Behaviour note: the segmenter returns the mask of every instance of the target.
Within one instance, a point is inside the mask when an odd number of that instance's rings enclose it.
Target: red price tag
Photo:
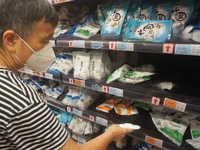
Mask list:
[[[69,82],[70,84],[74,84],[74,80],[71,78],[69,78]]]
[[[70,40],[69,43],[69,47],[73,47],[73,41]]]
[[[67,107],[67,112],[70,112],[71,114],[72,110],[71,107]]]
[[[155,105],[159,106],[160,102],[160,98],[154,97],[152,97],[151,103]]]
[[[72,136],[73,139],[77,140],[77,137],[74,133]]]
[[[172,54],[174,53],[174,44],[169,43],[165,43],[164,45],[163,43],[163,53]]]
[[[109,49],[114,50],[116,50],[116,42],[112,41],[110,41],[109,44]]]
[[[95,117],[91,115],[89,116],[89,120],[95,122]]]
[[[106,86],[102,86],[102,91],[106,93],[108,93],[108,87]]]

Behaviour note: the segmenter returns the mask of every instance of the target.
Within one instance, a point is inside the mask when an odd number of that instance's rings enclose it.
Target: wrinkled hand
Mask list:
[[[124,136],[125,138],[125,135],[132,132],[133,130],[132,129],[124,128],[121,127],[117,124],[113,124],[115,125],[110,126],[106,132],[110,132],[111,133],[113,137],[113,141],[117,142],[120,141]]]

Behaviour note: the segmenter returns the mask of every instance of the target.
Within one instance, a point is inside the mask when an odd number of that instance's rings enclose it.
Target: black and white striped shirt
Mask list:
[[[0,150],[14,149],[15,150],[53,150],[58,149],[63,146],[66,141],[70,138],[68,133],[63,125],[59,123],[57,119],[51,111],[46,104],[34,90],[22,82],[11,70],[4,68],[0,68]]]

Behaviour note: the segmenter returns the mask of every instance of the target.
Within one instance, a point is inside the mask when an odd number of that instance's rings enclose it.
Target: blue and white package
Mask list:
[[[125,32],[126,24],[127,26],[127,21],[133,19],[131,20],[136,20],[140,19],[140,9],[141,11],[142,0],[131,0],[127,13],[123,26],[122,32]]]
[[[172,30],[173,36],[177,36],[180,32],[185,26],[185,25],[189,20],[190,19],[194,9],[194,4],[195,0],[180,0],[182,1],[178,0],[174,0],[172,4],[171,19],[173,21]]]
[[[138,20],[140,15],[141,6],[142,2],[141,0],[131,0],[131,2],[128,9],[127,16],[127,20],[133,19],[134,20]]]
[[[171,15],[172,3],[173,2],[164,2],[166,3],[161,3],[156,5],[155,8],[155,16],[156,20],[169,20]]]
[[[150,20],[140,21],[130,20],[128,23],[125,33],[123,37],[123,40],[126,41],[134,41],[151,42],[165,42],[168,38],[169,33],[171,32],[171,28],[172,22],[171,20]]]
[[[152,20],[153,12],[154,14],[153,10],[154,10],[153,6],[145,5],[143,5],[141,9],[140,16],[140,20]]]
[[[102,4],[100,8],[100,11],[104,19],[104,21],[105,21],[109,14],[112,10],[113,6],[115,2],[115,0],[111,0],[107,1],[107,2]]]
[[[101,12],[100,7],[101,9],[102,5],[98,5],[97,8],[97,19],[98,23],[100,26],[101,28],[103,24],[105,20],[105,19]]]
[[[119,36],[121,32],[122,27],[125,19],[129,4],[130,4],[130,0],[116,0],[118,1],[114,2],[113,7],[111,12],[109,13],[107,18],[105,18],[105,21],[102,27],[101,32],[102,35],[110,35]]]
[[[52,65],[48,70],[47,72],[50,73],[55,74],[59,74],[61,73],[66,75],[72,70],[73,66],[72,61],[72,56],[70,55],[64,54],[60,55],[62,54],[56,54],[56,58],[54,63]]]

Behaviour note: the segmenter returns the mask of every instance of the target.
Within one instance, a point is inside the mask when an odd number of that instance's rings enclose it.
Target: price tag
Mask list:
[[[109,49],[112,50],[116,50],[116,42],[112,41],[110,41],[109,44]]]
[[[200,54],[200,45],[191,45],[191,53],[189,54],[199,56]]]
[[[77,140],[77,137],[74,133],[72,136],[73,139]]]
[[[78,116],[82,116],[82,111],[78,110],[75,108],[74,107],[72,113]]]
[[[170,108],[178,110],[184,112],[186,108],[186,103],[179,102],[168,98],[165,98],[164,101],[163,105]]]
[[[69,47],[75,47],[73,45],[73,41],[70,40],[69,43]]]
[[[81,143],[86,143],[86,139],[82,138],[79,136],[78,135],[77,140]]]
[[[48,73],[45,73],[45,78],[49,79],[53,79],[53,75]]]
[[[101,118],[97,116],[96,119],[96,123],[104,126],[108,126],[108,120],[107,120],[103,118]]]
[[[25,68],[25,72],[28,74],[32,74],[33,76],[33,70],[29,69],[30,68]]]
[[[173,54],[174,52],[174,44],[170,43],[164,43],[163,46],[163,53],[169,54]]]
[[[94,49],[98,49],[103,48],[103,42],[97,41],[91,41],[91,48]]]
[[[69,77],[69,82],[70,84],[74,84],[74,79],[70,78]]]
[[[158,106],[160,105],[160,98],[154,97],[152,97],[151,103]]]
[[[117,50],[130,51],[134,51],[134,43],[120,42],[116,42],[116,48]]]
[[[54,48],[56,46],[55,41],[56,40],[49,40],[49,42]]]
[[[175,47],[175,54],[189,55],[190,55],[191,51],[191,46],[187,44],[176,44]]]
[[[73,47],[80,48],[85,48],[85,41],[83,40],[74,40],[73,43]]]
[[[123,97],[123,90],[121,89],[110,87],[109,88],[109,94],[114,95],[121,97]]]
[[[75,84],[79,86],[85,87],[85,82],[86,81],[82,80],[75,79]]]
[[[163,141],[159,139],[158,139],[148,136],[145,137],[145,142],[158,147],[162,148],[163,146]]]
[[[108,87],[106,86],[102,86],[102,91],[106,93],[108,93]]]
[[[90,121],[95,122],[95,117],[91,115],[90,114],[89,119]]]
[[[67,107],[67,112],[71,113],[72,112],[71,107]]]

